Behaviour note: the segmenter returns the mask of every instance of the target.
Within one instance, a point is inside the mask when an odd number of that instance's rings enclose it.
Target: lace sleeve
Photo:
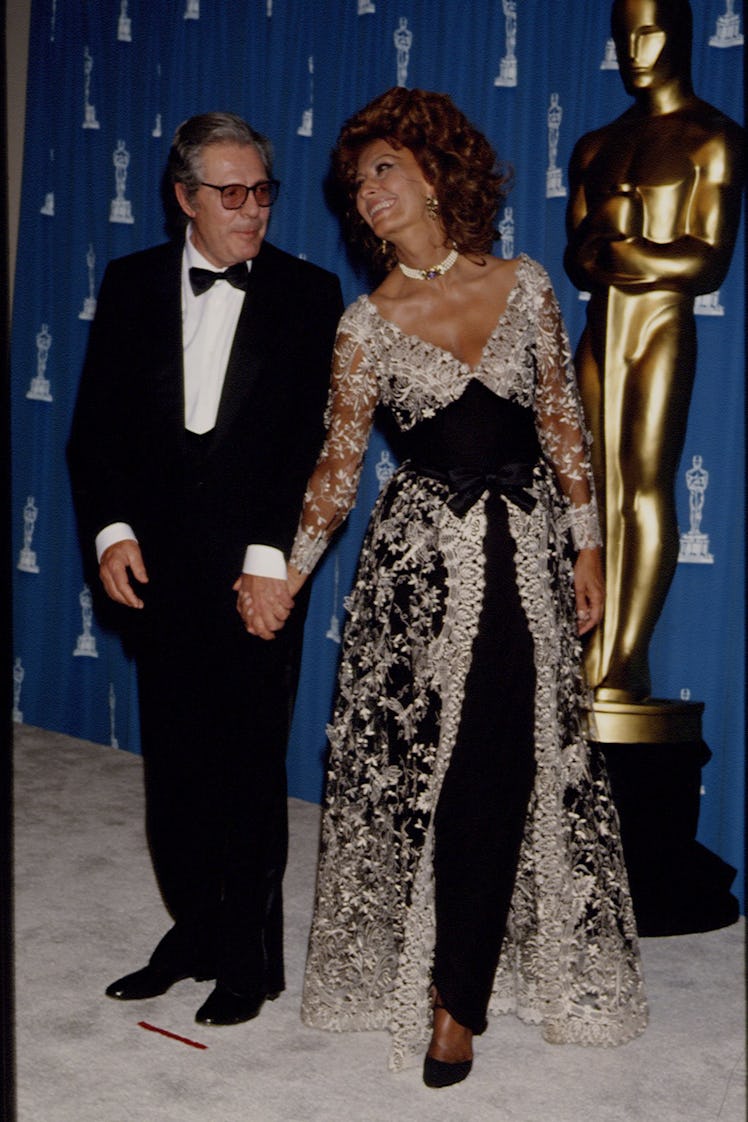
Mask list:
[[[545,275],[545,282],[537,296],[537,381],[535,399],[536,423],[543,452],[553,465],[562,491],[568,501],[568,521],[574,545],[577,550],[602,544],[591,467],[588,454],[590,436],[586,429],[573,366],[569,340],[549,278]]]
[[[363,345],[355,330],[347,330],[344,316],[335,344],[331,385],[326,414],[327,434],[315,469],[308,483],[299,526],[291,552],[290,563],[305,574],[311,572],[324,552],[333,533],[343,522],[354,505],[364,455],[368,442],[378,397],[376,377],[370,362],[366,359]]]

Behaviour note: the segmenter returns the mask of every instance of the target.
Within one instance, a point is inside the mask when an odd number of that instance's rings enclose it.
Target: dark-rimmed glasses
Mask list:
[[[259,181],[250,187],[243,184],[233,183],[221,186],[201,181],[200,184],[219,191],[224,209],[233,210],[240,209],[245,203],[250,192],[254,194],[257,205],[261,207],[270,207],[277,199],[280,186],[280,181],[273,179]]]

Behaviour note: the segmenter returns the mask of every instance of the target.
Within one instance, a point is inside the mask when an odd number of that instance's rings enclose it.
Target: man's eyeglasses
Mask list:
[[[280,181],[273,179],[259,181],[251,186],[235,183],[222,186],[200,181],[200,184],[219,191],[224,209],[233,210],[240,209],[245,203],[251,191],[254,195],[257,205],[261,207],[270,207],[277,199],[280,186]]]

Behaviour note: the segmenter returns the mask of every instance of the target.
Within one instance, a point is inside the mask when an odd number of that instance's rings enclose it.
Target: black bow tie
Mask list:
[[[211,270],[193,266],[189,270],[189,279],[194,294],[198,296],[207,291],[215,281],[222,279],[226,280],[234,287],[247,291],[249,278],[249,272],[246,262],[240,262],[231,266],[222,272],[215,272]]]

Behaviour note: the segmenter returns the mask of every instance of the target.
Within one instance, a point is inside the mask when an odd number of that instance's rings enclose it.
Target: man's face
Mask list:
[[[193,197],[189,199],[182,184],[175,184],[175,193],[182,210],[193,220],[192,241],[195,246],[211,264],[220,269],[255,257],[259,251],[266,232],[271,208],[258,206],[253,192],[249,192],[245,202],[237,211],[223,208],[220,191],[201,185]],[[253,185],[268,178],[268,173],[256,147],[221,142],[209,146],[203,150],[200,179],[217,186],[232,184]]]
[[[627,92],[634,93],[638,90],[659,87],[677,72],[676,62],[673,57],[672,26],[668,15],[658,0],[616,0],[613,10],[612,25],[621,74]]]

